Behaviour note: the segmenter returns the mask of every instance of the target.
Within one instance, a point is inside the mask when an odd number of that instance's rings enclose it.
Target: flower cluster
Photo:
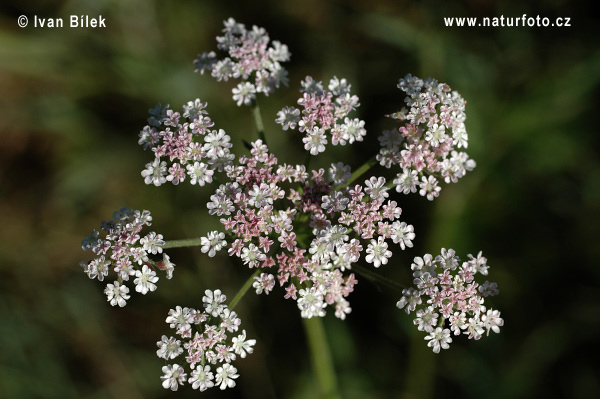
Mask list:
[[[404,308],[407,313],[416,312],[414,323],[420,331],[427,332],[428,345],[436,354],[442,349],[447,349],[452,341],[451,332],[455,335],[466,334],[469,339],[479,340],[485,332],[493,331],[498,333],[503,321],[499,311],[486,308],[484,304],[484,297],[498,294],[497,284],[486,281],[482,286],[475,281],[475,274],[488,275],[487,259],[480,253],[475,257],[469,254],[469,261],[461,262],[453,249],[442,249],[441,254],[435,257],[427,253],[424,257],[416,257],[412,266],[415,288],[403,289],[403,295],[396,305],[400,309]]]
[[[408,107],[389,116],[401,121],[406,121],[405,125],[396,130],[384,131],[380,139],[381,149],[377,157],[381,165],[390,168],[394,165],[399,165],[402,170],[393,181],[396,190],[405,194],[419,190],[420,195],[432,200],[440,194],[439,179],[443,179],[446,183],[455,182],[475,167],[475,162],[464,152],[459,152],[458,149],[468,147],[468,137],[465,127],[465,101],[458,92],[452,91],[448,85],[432,79],[422,80],[409,74],[399,82],[398,87],[406,93],[405,102]]]
[[[208,72],[219,81],[226,81],[231,78],[240,78],[244,81],[240,83],[232,90],[234,100],[238,106],[244,105],[250,105],[255,98],[257,93],[268,95],[282,84],[288,85],[287,71],[281,66],[281,62],[289,62],[290,56],[287,46],[277,41],[270,42],[270,39],[264,28],[253,26],[252,30],[247,30],[244,24],[237,23],[232,17],[224,22],[223,36],[217,37],[218,49],[227,52],[229,56],[218,60],[215,52],[205,52],[199,55],[195,62],[195,71],[201,73]]]
[[[96,279],[103,281],[112,266],[114,271],[117,275],[117,281],[107,285],[104,291],[108,300],[112,306],[118,305],[122,307],[126,305],[126,301],[130,298],[129,289],[123,282],[133,277],[136,291],[144,295],[148,292],[157,290],[155,283],[159,280],[154,268],[166,271],[168,280],[172,277],[174,265],[165,253],[161,262],[155,262],[149,258],[150,254],[154,255],[161,254],[164,243],[162,235],[151,232],[141,238],[140,233],[144,226],[150,226],[152,218],[149,211],[135,211],[131,209],[123,208],[113,214],[113,220],[103,221],[100,227],[106,234],[105,238],[101,238],[99,232],[95,230],[81,242],[83,250],[91,250],[97,257],[88,263],[84,262],[79,263],[90,279]]]
[[[229,254],[238,257],[250,268],[262,268],[266,271],[255,278],[254,287],[257,293],[268,293],[273,289],[275,276],[281,286],[285,286],[286,297],[296,300],[303,317],[323,316],[327,305],[335,306],[335,315],[343,320],[351,310],[347,298],[357,281],[352,273],[344,277],[343,272],[352,268],[352,264],[358,262],[365,248],[365,261],[377,267],[387,263],[392,254],[386,240],[391,240],[402,248],[411,247],[414,234],[412,226],[398,220],[402,212],[396,202],[387,200],[389,188],[385,184],[385,179],[372,177],[362,186],[344,187],[351,175],[349,167],[340,163],[332,164],[327,173],[322,169],[307,172],[305,166],[278,165],[277,158],[270,154],[266,145],[260,140],[252,143],[251,157],[240,157],[238,166],[227,167],[226,172],[229,182],[220,186],[207,205],[210,214],[222,217],[221,222],[231,240]],[[227,245],[226,234],[215,231],[202,238],[202,251],[212,256]]]
[[[231,363],[236,360],[237,355],[244,358],[253,352],[254,339],[247,339],[245,330],[234,336],[230,334],[238,332],[241,321],[235,312],[225,305],[226,296],[218,289],[214,291],[206,290],[203,299],[204,310],[198,310],[179,306],[170,310],[166,321],[179,337],[168,337],[163,335],[161,340],[157,342],[157,356],[168,361],[173,360],[186,351],[185,361],[191,369],[189,376],[185,369],[178,364],[165,365],[162,369],[164,374],[161,378],[165,389],[176,390],[187,381],[195,389],[202,391],[218,385],[221,390],[234,387],[238,377],[237,370]]]
[[[315,81],[312,77],[308,76],[301,82],[303,95],[298,101],[298,105],[302,106],[302,112],[296,107],[285,107],[278,112],[276,122],[282,126],[283,130],[293,129],[297,127],[299,131],[305,133],[303,140],[306,150],[315,155],[324,151],[328,142],[327,133],[331,136],[332,145],[340,145],[351,144],[355,141],[362,141],[366,133],[363,121],[356,118],[352,119],[347,117],[351,111],[355,110],[360,105],[358,97],[350,93],[351,85],[344,79],[339,80],[336,76],[329,81],[328,90],[325,90],[321,81]]]
[[[234,157],[230,152],[231,145],[230,138],[222,129],[216,130],[209,130],[214,124],[207,115],[206,104],[199,99],[187,103],[180,112],[159,105],[154,109],[150,110],[149,124],[143,128],[139,135],[138,143],[145,149],[150,148],[154,153],[155,158],[153,162],[146,164],[146,169],[141,172],[146,184],[162,185],[168,181],[175,185],[184,181],[189,177],[191,184],[202,186],[211,182],[215,170],[222,170],[224,166],[230,164]]]

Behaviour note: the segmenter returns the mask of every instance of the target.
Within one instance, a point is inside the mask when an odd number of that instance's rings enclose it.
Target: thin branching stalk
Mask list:
[[[355,271],[358,274],[372,281],[380,284],[392,289],[400,291],[400,292],[407,287],[375,272],[369,269],[358,264],[353,264],[351,270]]]
[[[200,246],[201,244],[201,237],[189,239],[174,240],[166,241],[162,248],[164,249],[175,248],[187,247]]]
[[[320,399],[340,399],[335,371],[327,339],[323,325],[323,321],[321,317],[313,317],[309,319],[302,318],[304,329],[306,334],[311,356],[314,372],[320,392]]]
[[[267,145],[267,141],[265,135],[264,126],[257,99],[255,99],[252,103],[252,115],[254,120],[255,126],[257,130],[259,138],[262,140],[263,144]]]
[[[248,278],[244,284],[236,294],[231,301],[228,307],[232,310],[239,302],[243,297],[252,285],[255,277],[258,275],[261,270],[260,268],[257,268],[252,275]]]
[[[336,187],[335,190],[340,189],[348,186],[374,166],[374,165],[378,163],[378,162],[375,155],[353,172],[350,178],[347,183],[341,185]]]

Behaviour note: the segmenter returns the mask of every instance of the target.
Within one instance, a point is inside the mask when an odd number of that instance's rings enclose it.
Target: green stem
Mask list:
[[[353,264],[351,270],[355,271],[358,274],[368,279],[382,284],[383,285],[396,290],[401,291],[406,288],[404,285],[398,283],[367,268],[357,264]]]
[[[308,167],[312,158],[312,157],[311,153],[307,151],[307,154],[304,163],[304,165],[308,171]]]
[[[262,269],[261,268],[257,268],[254,272],[246,281],[231,301],[228,307],[232,310],[238,303],[246,293],[252,285],[254,281],[254,277],[256,277]]]
[[[338,391],[337,381],[331,355],[323,326],[323,322],[321,317],[313,317],[309,319],[302,318],[304,329],[306,333],[315,375],[320,392],[321,399],[339,399],[341,397]]]
[[[354,171],[348,182],[342,185],[336,187],[335,190],[337,190],[345,187],[349,185],[365,173],[378,162],[376,158],[376,154],[374,156]]]
[[[256,98],[252,103],[252,113],[256,129],[257,129],[258,135],[261,140],[262,140],[263,144],[267,145],[267,143],[264,130],[264,126],[261,115],[259,106]]]
[[[174,240],[166,241],[162,248],[165,249],[173,248],[188,247],[197,246],[201,245],[201,238],[194,238],[190,239]]]

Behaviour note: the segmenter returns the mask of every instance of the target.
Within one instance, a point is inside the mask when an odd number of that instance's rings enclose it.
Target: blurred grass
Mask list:
[[[599,99],[600,57],[598,27],[587,4],[559,1],[527,4],[471,1],[461,5],[388,1],[267,1],[261,6],[230,1],[64,1],[3,4],[0,9],[0,138],[0,268],[0,396],[10,398],[155,398],[173,396],[159,385],[161,361],[154,355],[155,342],[167,331],[162,321],[171,306],[197,306],[204,288],[221,287],[232,296],[248,272],[223,256],[210,259],[196,250],[172,250],[178,269],[175,279],[162,282],[154,296],[135,297],[125,309],[108,308],[98,282],[88,280],[77,265],[85,256],[78,244],[87,233],[122,205],[153,211],[155,229],[171,239],[199,236],[219,222],[206,216],[204,204],[210,193],[186,187],[146,187],[138,174],[151,157],[137,146],[137,131],[144,125],[147,109],[162,101],[176,108],[196,96],[209,103],[208,110],[216,125],[231,134],[235,148],[254,136],[249,110],[232,105],[230,87],[193,73],[192,61],[197,53],[215,48],[214,38],[229,15],[248,25],[265,26],[271,36],[291,47],[290,86],[260,101],[270,146],[281,159],[302,162],[298,137],[280,133],[273,121],[277,110],[296,101],[298,82],[308,73],[324,81],[334,75],[347,78],[361,99],[360,113],[370,127],[371,137],[363,146],[331,151],[315,162],[323,165],[332,154],[356,167],[375,150],[377,131],[391,125],[382,115],[395,111],[403,101],[395,85],[407,72],[447,82],[467,99],[467,127],[471,137],[469,152],[479,165],[458,184],[444,187],[441,197],[432,204],[417,197],[401,197],[404,220],[416,226],[416,248],[397,255],[397,262],[381,272],[404,281],[409,275],[407,266],[414,256],[452,246],[461,256],[482,250],[492,266],[490,280],[497,280],[502,294],[491,303],[502,311],[506,324],[502,333],[477,342],[457,340],[449,351],[434,357],[405,314],[393,309],[397,296],[361,280],[351,300],[354,311],[345,323],[327,317],[326,325],[345,398],[429,397],[506,398],[554,397],[597,398],[600,394],[598,365],[592,354],[600,331],[600,303],[598,299],[600,216],[600,149],[595,117]],[[203,397],[312,397],[310,366],[295,305],[274,295],[267,298],[246,297],[238,310],[258,341],[256,354],[240,363],[239,387],[229,392],[204,392]],[[550,17],[571,16],[572,28],[444,28],[443,16],[519,16],[525,13]],[[103,14],[107,29],[18,29],[16,19],[21,16],[65,17],[70,14]],[[175,395],[196,396],[189,388]]]

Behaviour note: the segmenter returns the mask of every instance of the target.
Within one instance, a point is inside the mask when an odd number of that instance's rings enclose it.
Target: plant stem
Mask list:
[[[370,169],[372,167],[379,162],[376,160],[376,155],[375,155],[367,161],[352,173],[352,175],[348,181],[347,183],[341,185],[336,187],[335,189],[337,190],[345,187],[349,185]]]
[[[258,135],[261,140],[262,140],[263,144],[267,145],[267,143],[264,130],[264,126],[261,115],[260,110],[257,99],[252,100],[252,113],[256,129],[257,129]]]
[[[312,158],[312,156],[310,152],[307,152],[307,154],[304,162],[304,166],[308,169],[308,167]]]
[[[351,270],[355,271],[357,274],[361,275],[370,280],[376,282],[380,283],[383,285],[396,290],[401,291],[406,288],[404,285],[398,283],[367,268],[357,264],[353,264]]]
[[[246,281],[231,301],[228,307],[232,310],[238,303],[246,293],[252,285],[254,280],[254,277],[256,277],[262,269],[261,268],[257,268],[254,272]]]
[[[198,238],[186,239],[178,240],[174,240],[166,241],[162,248],[164,249],[173,248],[188,247],[197,246],[201,245],[201,239],[200,237]]]
[[[317,380],[321,399],[340,399],[334,367],[329,347],[323,326],[323,321],[321,317],[313,317],[309,319],[302,318],[304,329],[305,330],[310,351],[315,376]]]

